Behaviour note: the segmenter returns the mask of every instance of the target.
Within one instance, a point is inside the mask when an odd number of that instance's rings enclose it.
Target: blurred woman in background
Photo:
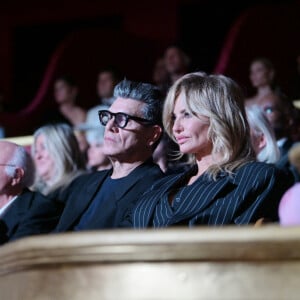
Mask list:
[[[272,62],[268,59],[264,57],[258,57],[251,62],[250,67],[249,78],[252,86],[255,90],[255,94],[250,97],[245,99],[245,105],[259,104],[269,98],[273,99],[273,98],[277,99],[280,95],[280,89],[275,84],[275,69]]]
[[[276,142],[274,131],[266,116],[264,114],[262,110],[259,106],[254,105],[252,106],[246,107],[246,111],[248,120],[250,127],[250,133],[252,145],[256,154],[257,160],[262,162],[271,163],[275,163],[279,161],[280,155],[280,151],[278,146]]]
[[[59,124],[53,124],[42,126],[34,132],[34,142],[32,146],[32,154],[36,168],[36,177],[33,189],[41,192],[45,195],[49,195],[50,193],[59,192],[71,182],[76,177],[85,171],[85,163],[83,155],[79,148],[77,140],[73,132],[73,128],[66,124],[61,123]]]

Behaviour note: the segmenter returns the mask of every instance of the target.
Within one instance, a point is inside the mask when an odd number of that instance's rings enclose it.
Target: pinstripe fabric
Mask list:
[[[277,221],[278,217],[277,211],[279,202],[281,197],[287,188],[293,183],[288,180],[285,182],[283,173],[273,165],[257,162],[251,162],[239,168],[232,177],[224,173],[220,174],[216,181],[210,180],[208,176],[204,174],[197,179],[192,185],[187,186],[185,183],[196,170],[196,166],[186,173],[166,177],[154,184],[151,189],[145,192],[132,213],[132,223],[135,228],[154,227],[163,227],[173,225],[187,225],[192,226],[196,224],[211,225],[237,224],[239,225],[251,223],[262,217]],[[174,197],[172,205],[169,204],[168,195],[175,188],[179,188]]]

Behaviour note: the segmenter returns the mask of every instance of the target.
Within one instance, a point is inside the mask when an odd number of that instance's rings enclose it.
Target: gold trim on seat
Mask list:
[[[261,227],[248,226],[215,228],[199,227],[190,229],[184,228],[174,228],[151,230],[116,230],[85,232],[79,232],[31,237],[18,240],[0,247],[0,281],[1,299],[20,299],[24,300],[39,299],[73,300],[100,299],[104,300],[113,299],[131,300],[192,299],[298,299],[300,291],[298,276],[300,272],[300,227],[283,228],[278,226],[265,225]]]

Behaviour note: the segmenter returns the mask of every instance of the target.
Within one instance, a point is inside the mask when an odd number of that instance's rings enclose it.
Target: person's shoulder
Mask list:
[[[245,164],[236,169],[233,176],[228,179],[237,186],[241,186],[245,190],[256,190],[258,189],[262,191],[265,190],[276,190],[280,193],[288,188],[291,184],[290,177],[285,174],[278,168],[274,164],[270,164],[262,162],[252,161]]]
[[[264,162],[256,161],[251,161],[244,164],[237,169],[237,172],[248,170],[246,171],[254,170],[252,171],[259,170],[273,170],[275,171],[277,169],[275,165],[275,164],[268,163]]]
[[[154,184],[166,175],[162,172],[162,171],[159,166],[154,163],[149,162],[151,163],[146,163],[138,167],[133,173],[136,179],[136,181],[141,183],[144,185],[150,186]]]
[[[140,173],[145,175],[146,176],[163,174],[162,170],[160,168],[157,164],[153,162],[152,158],[145,161],[137,167],[135,168],[134,172],[136,173]]]
[[[282,171],[273,164],[262,162],[256,161],[252,161],[244,164],[238,168],[235,172],[236,178],[247,178],[247,180],[251,177],[252,177],[259,178],[257,177],[269,178],[276,175]]]
[[[33,191],[26,188],[20,196],[22,202],[23,201],[29,201],[27,204],[31,211],[35,211],[35,209],[40,210],[46,210],[51,209],[54,207],[62,205],[56,201],[56,197],[47,196],[38,191]]]
[[[94,171],[86,173],[84,173],[76,177],[72,180],[70,184],[69,184],[65,187],[59,192],[60,198],[63,194],[63,198],[64,198],[71,193],[74,194],[74,192],[79,192],[84,188],[82,187],[87,187],[93,184],[95,184],[99,182],[99,180],[105,176],[111,171],[109,170],[104,170],[100,171]]]
[[[252,178],[256,180],[267,181],[271,181],[269,180],[275,181],[287,187],[291,186],[294,182],[293,176],[291,172],[287,169],[283,169],[274,164],[262,162],[254,161],[245,164],[238,169],[236,173],[236,178],[241,178],[241,177],[249,179]]]
[[[22,192],[18,197],[21,198],[26,199],[34,199],[34,202],[49,201],[48,197],[47,197],[40,192],[39,191],[35,191],[28,189],[30,188],[24,188]]]

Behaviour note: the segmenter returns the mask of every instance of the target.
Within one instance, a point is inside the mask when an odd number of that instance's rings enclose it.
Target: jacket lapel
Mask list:
[[[26,189],[25,189],[23,193],[18,196],[17,197],[12,204],[8,208],[7,212],[5,212],[3,217],[1,218],[6,225],[8,230],[8,234],[19,224],[20,220],[30,208],[31,207],[32,197],[33,194]]]
[[[107,170],[99,172],[94,174],[90,175],[89,179],[83,181],[79,179],[76,183],[76,187],[73,185],[74,191],[70,195],[65,208],[58,224],[55,231],[65,231],[69,229],[80,217],[84,212],[90,204],[101,186],[106,177],[110,174],[111,170]]]

